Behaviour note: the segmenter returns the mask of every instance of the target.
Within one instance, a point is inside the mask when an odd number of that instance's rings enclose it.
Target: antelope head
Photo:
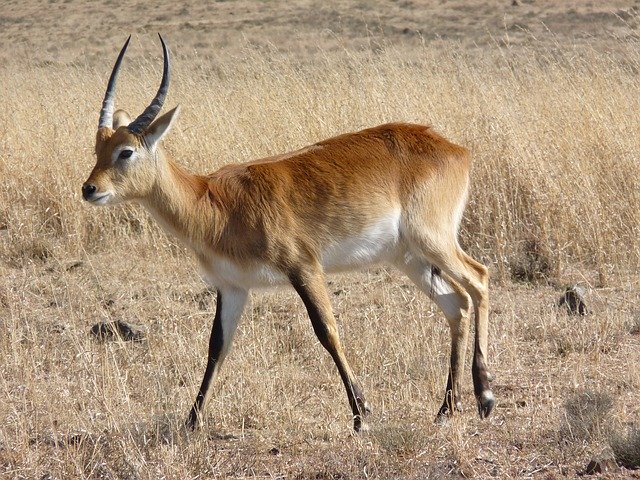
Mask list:
[[[109,80],[100,115],[95,146],[96,164],[82,188],[83,199],[94,205],[106,205],[131,200],[140,200],[149,194],[161,171],[158,164],[163,160],[160,144],[161,139],[166,135],[179,113],[179,106],[173,109],[156,119],[165,101],[170,81],[170,67],[168,50],[162,36],[159,35],[163,50],[164,62],[162,81],[156,95],[145,111],[132,121],[126,111],[118,110],[114,113],[115,88],[121,64],[131,37],[127,39],[116,61]]]

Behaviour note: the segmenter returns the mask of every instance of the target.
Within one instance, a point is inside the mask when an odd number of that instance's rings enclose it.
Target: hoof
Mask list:
[[[481,419],[487,418],[491,413],[495,405],[495,398],[493,394],[490,390],[485,390],[477,399],[478,405],[478,409],[479,415]]]
[[[463,411],[462,403],[460,401],[456,401],[452,409],[449,403],[445,400],[438,413],[434,421],[434,425],[443,426],[447,424],[449,419],[456,413],[462,413]]]
[[[194,431],[199,429],[202,427],[202,423],[199,418],[197,414],[195,414],[192,412],[189,416],[185,422],[185,428],[190,431]]]
[[[371,413],[371,409],[369,404],[365,401],[360,407],[360,411],[363,412],[361,415],[354,415],[353,420],[354,421],[353,426],[355,433],[364,433],[369,431],[369,427],[367,423],[363,420]]]
[[[354,416],[354,421],[353,428],[355,433],[360,434],[364,434],[371,430],[370,429],[369,425],[365,422],[361,416]]]
[[[451,415],[446,413],[441,413],[439,412],[436,416],[434,420],[434,425],[441,427],[442,427],[446,426],[449,422]]]
[[[360,427],[356,429],[354,424],[354,432],[359,435],[365,435],[369,433],[371,429],[368,423],[364,422],[361,422],[359,426]]]
[[[356,398],[357,404],[357,414],[354,410],[353,423],[353,428],[356,433],[363,433],[368,431],[368,426],[364,420],[371,412],[371,408],[369,403],[361,396]]]
[[[452,409],[450,403],[445,398],[445,402],[442,405],[438,413],[438,416],[445,416],[449,417],[453,415],[455,412],[462,413],[464,410],[460,401],[456,401]]]
[[[194,422],[189,419],[184,423],[186,429],[191,432],[193,432],[200,428],[197,422]]]

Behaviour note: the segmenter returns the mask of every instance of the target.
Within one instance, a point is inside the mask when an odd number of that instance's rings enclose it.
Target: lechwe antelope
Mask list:
[[[191,429],[199,426],[217,372],[229,350],[250,289],[290,283],[304,302],[317,338],[332,357],[346,389],[356,431],[363,429],[368,405],[343,351],[325,282],[325,273],[348,270],[382,262],[395,265],[441,308],[448,321],[452,335],[450,365],[444,400],[436,418],[441,419],[461,408],[460,395],[472,303],[475,311],[475,344],[472,368],[474,389],[481,418],[491,414],[495,401],[489,386],[490,375],[487,369],[488,315],[488,275],[486,267],[469,257],[458,244],[457,234],[468,192],[470,161],[467,150],[444,139],[427,126],[400,123],[388,124],[328,139],[287,154],[240,164],[228,165],[205,177],[187,172],[164,152],[160,144],[178,117],[179,106],[156,119],[166,97],[170,79],[169,51],[161,37],[165,65],[160,88],[148,108],[133,121],[121,109],[114,113],[115,84],[130,36],[118,57],[110,77],[99,120],[95,150],[98,161],[81,189],[84,199],[95,206],[130,201],[141,203],[165,229],[186,244],[197,258],[205,280],[217,290],[217,306],[211,334],[205,374],[186,423]]]

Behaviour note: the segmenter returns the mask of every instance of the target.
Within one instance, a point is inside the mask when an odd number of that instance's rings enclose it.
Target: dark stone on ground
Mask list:
[[[603,456],[592,459],[587,466],[584,471],[579,473],[581,475],[597,475],[605,473],[609,473],[618,472],[620,469],[614,458],[611,456]]]
[[[579,315],[583,316],[588,314],[589,312],[585,302],[586,289],[582,286],[578,285],[572,285],[574,286],[567,287],[563,295],[558,302],[558,307],[564,307],[569,315]]]
[[[144,340],[146,336],[146,327],[129,323],[121,320],[110,322],[101,322],[94,325],[90,330],[90,334],[100,341],[113,341],[119,339],[126,341],[131,341],[140,342]]]

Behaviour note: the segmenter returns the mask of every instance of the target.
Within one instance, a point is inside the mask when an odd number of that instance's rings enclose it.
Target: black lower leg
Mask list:
[[[341,361],[338,353],[332,348],[325,347],[331,355],[337,367],[347,393],[348,401],[352,412],[355,431],[361,431],[365,416],[370,413],[370,409],[363,393],[362,389],[355,379],[350,377],[347,371]],[[322,344],[325,345],[324,338],[324,328],[316,328],[314,323],[314,329]]]
[[[352,411],[354,423],[354,431],[359,431],[363,428],[364,417],[370,413],[370,408],[365,398],[361,388],[355,381],[343,380],[346,388],[350,406]]]
[[[222,297],[219,291],[217,295],[216,313],[210,337],[209,343],[207,364],[203,379],[195,400],[186,422],[186,426],[193,431],[198,425],[200,416],[205,405],[206,399],[214,377],[215,368],[219,361],[223,351],[224,343],[224,336],[221,317],[222,305]]]
[[[325,290],[320,291],[318,286],[313,287],[313,281],[307,282],[295,276],[291,276],[291,283],[304,302],[311,321],[314,332],[322,345],[331,355],[338,370],[346,390],[354,421],[354,430],[359,431],[363,425],[363,418],[368,409],[362,390],[353,377],[351,373],[341,348],[332,311]]]
[[[474,387],[474,391],[477,401],[479,414],[481,418],[485,418],[489,416],[495,405],[495,399],[489,385],[490,380],[490,376],[483,358],[482,358],[476,345],[474,352],[474,356],[472,368],[472,374]]]

